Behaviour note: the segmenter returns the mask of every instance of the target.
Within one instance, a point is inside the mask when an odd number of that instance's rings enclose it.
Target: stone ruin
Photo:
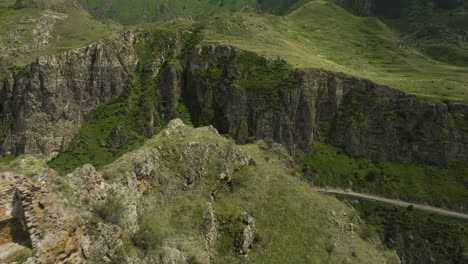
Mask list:
[[[32,183],[29,179],[24,176],[8,173],[0,173],[0,258],[19,248],[24,247],[35,248],[42,238],[42,234],[38,228],[38,224],[37,213],[42,205],[33,201],[36,194],[41,192],[41,187]]]

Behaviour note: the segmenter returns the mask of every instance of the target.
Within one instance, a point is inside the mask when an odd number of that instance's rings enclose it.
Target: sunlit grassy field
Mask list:
[[[468,102],[468,68],[449,65],[431,59],[408,45],[394,33],[391,29],[379,20],[373,17],[358,17],[331,3],[318,0],[305,5],[285,17],[281,17],[253,12],[227,13],[216,15],[207,22],[207,42],[233,45],[245,50],[253,51],[274,58],[281,57],[297,68],[322,68],[370,79],[379,83],[391,86],[402,91],[430,99],[437,102],[448,101]]]

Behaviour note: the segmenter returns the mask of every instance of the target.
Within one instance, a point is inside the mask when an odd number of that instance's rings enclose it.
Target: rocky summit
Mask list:
[[[467,1],[367,0],[134,0],[3,0],[0,4],[0,263],[54,264],[97,263],[187,263],[400,263],[405,264],[466,263],[468,259],[467,188],[468,166],[468,96]]]

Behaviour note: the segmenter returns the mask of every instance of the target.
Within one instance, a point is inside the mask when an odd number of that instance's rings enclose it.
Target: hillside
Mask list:
[[[309,0],[289,0],[285,1],[279,0],[201,0],[197,1],[183,0],[133,0],[130,5],[128,1],[122,0],[79,0],[81,5],[92,14],[100,18],[104,18],[113,19],[124,24],[133,24],[147,22],[163,21],[173,19],[179,17],[191,17],[195,19],[200,19],[205,18],[217,13],[230,11],[231,12],[239,11],[246,7],[253,7],[266,12],[270,12],[276,14],[283,14]]]
[[[344,73],[369,79],[381,84],[388,85],[408,93],[427,98],[436,101],[450,101],[467,102],[468,98],[466,79],[468,68],[454,66],[435,61],[425,56],[415,49],[408,45],[401,39],[387,26],[375,18],[371,17],[355,17],[343,9],[324,1],[314,1],[302,7],[285,17],[278,17],[265,14],[261,15],[251,12],[218,15],[208,22],[207,31],[207,38],[212,42],[233,45],[274,58],[279,57],[284,59],[296,68],[321,68]]]
[[[84,8],[72,0],[7,0],[0,5],[0,261],[24,263],[146,263],[399,263],[393,249],[403,263],[464,263],[467,257],[466,224],[413,211],[413,207],[398,209],[365,202],[343,201],[314,192],[313,188],[329,186],[463,212],[468,208],[467,184],[468,166],[468,68],[463,63],[465,22],[456,12],[464,10],[463,4],[446,6],[431,0],[428,8],[418,9],[414,1],[381,1],[365,0],[333,1],[204,1],[82,1]],[[444,34],[428,30],[433,22]],[[123,26],[109,19],[132,25]]]
[[[74,234],[55,237],[37,243],[40,248],[29,263],[42,263],[54,253],[53,249],[65,244],[64,259],[71,262],[71,255],[78,261],[80,257],[75,254],[76,246],[82,250],[86,260],[101,263],[105,260],[117,263],[233,263],[302,263],[306,262],[319,263],[398,263],[395,253],[383,250],[374,232],[365,225],[351,208],[335,199],[313,192],[308,185],[292,175],[287,166],[291,165],[287,152],[279,145],[269,146],[264,143],[255,144],[238,147],[230,140],[223,137],[212,127],[192,128],[183,124],[181,120],[172,120],[167,128],[151,139],[141,148],[125,155],[99,172],[89,164],[67,176],[46,175],[56,193],[60,194],[69,209],[79,213],[67,216],[78,231]],[[47,204],[27,219],[35,219],[35,214],[48,216],[57,210],[57,205]],[[34,224],[40,232],[55,232],[46,227],[40,218]],[[38,191],[31,190],[33,199],[37,197]],[[33,173],[29,176],[33,179],[39,175]],[[16,259],[10,256],[8,263]],[[74,216],[81,220],[71,220]]]
[[[371,0],[366,1],[358,0],[335,0],[335,2],[357,14],[367,16],[377,16],[394,29],[401,37],[404,42],[417,48],[427,55],[437,60],[455,65],[463,66],[467,66],[468,51],[467,32],[468,24],[468,1],[464,0],[434,0],[428,1],[406,0],[385,0],[381,1]]]

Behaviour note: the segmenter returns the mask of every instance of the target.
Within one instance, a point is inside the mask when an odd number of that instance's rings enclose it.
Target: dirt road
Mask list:
[[[468,214],[452,211],[430,206],[412,203],[407,202],[399,200],[390,199],[376,196],[366,194],[358,193],[351,191],[338,189],[328,188],[314,188],[315,191],[323,193],[333,194],[337,195],[344,196],[365,200],[377,202],[383,204],[403,207],[407,207],[412,205],[414,209],[420,211],[432,214],[435,214],[451,218],[468,222]]]

